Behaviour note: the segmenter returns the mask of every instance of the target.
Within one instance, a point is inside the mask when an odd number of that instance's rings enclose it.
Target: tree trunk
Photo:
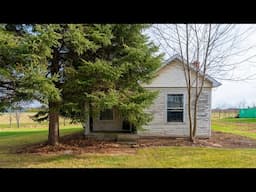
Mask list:
[[[193,127],[192,123],[191,108],[191,90],[189,86],[188,91],[188,111],[189,115],[188,113],[189,117],[189,123],[190,137],[190,141],[193,141],[193,129],[192,125]]]
[[[59,118],[60,102],[51,100],[49,102],[49,127],[48,144],[51,145],[56,145],[58,144],[59,136]],[[50,68],[51,76],[58,74],[60,67],[59,63],[60,61],[59,49],[55,48],[53,50],[53,59],[52,57]],[[58,89],[59,87],[59,83],[55,81],[55,85]]]
[[[49,102],[49,127],[48,144],[51,145],[56,145],[58,144],[59,136],[59,103],[57,102]]]
[[[83,109],[84,116],[83,114],[82,119],[83,125],[85,129],[85,135],[89,135],[90,131],[90,121],[91,107],[90,103],[85,103]]]
[[[193,125],[194,123],[193,128],[193,137],[195,138],[196,137],[197,123],[197,112],[198,98],[196,98],[194,106],[194,120]]]

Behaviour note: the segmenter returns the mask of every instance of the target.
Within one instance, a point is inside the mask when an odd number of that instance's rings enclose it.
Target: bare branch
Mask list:
[[[188,94],[191,95],[190,88],[196,88],[195,94],[188,99],[195,98],[193,112],[194,116],[193,135],[195,134],[196,127],[197,103],[205,85],[205,82],[209,75],[221,80],[245,81],[256,78],[256,73],[254,72],[236,78],[235,72],[246,62],[256,66],[253,59],[256,55],[255,53],[249,53],[252,49],[256,48],[256,44],[247,44],[242,47],[241,45],[252,33],[256,31],[256,27],[249,26],[247,25],[242,29],[240,25],[230,24],[167,24],[169,25],[162,24],[160,25],[153,25],[153,33],[161,48],[170,56],[178,53],[181,57],[182,63]],[[191,64],[195,61],[199,61],[200,65],[196,67]],[[191,119],[189,110],[189,120],[191,125]],[[191,100],[188,103],[190,104]]]

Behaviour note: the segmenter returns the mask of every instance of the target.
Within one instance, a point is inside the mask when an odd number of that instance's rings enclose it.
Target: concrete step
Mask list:
[[[123,133],[94,133],[87,136],[85,137],[90,138],[91,138],[99,140],[113,141],[117,141],[118,143],[125,144],[136,144],[139,137],[137,134]]]
[[[137,143],[138,139],[138,135],[136,134],[119,134],[117,138],[117,142],[123,144],[133,145]]]

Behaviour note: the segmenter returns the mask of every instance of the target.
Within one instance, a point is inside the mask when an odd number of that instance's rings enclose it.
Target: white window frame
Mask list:
[[[184,92],[167,92],[166,95],[165,104],[166,108],[165,106],[165,111],[166,123],[169,124],[183,124],[185,123],[185,119],[186,107],[185,109],[186,96]],[[182,122],[168,122],[168,95],[177,95],[175,94],[179,94],[183,96],[183,117]]]

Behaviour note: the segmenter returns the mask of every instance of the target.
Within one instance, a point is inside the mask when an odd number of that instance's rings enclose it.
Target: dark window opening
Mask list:
[[[93,131],[93,119],[90,115],[89,122],[90,131]]]
[[[129,121],[124,120],[123,123],[123,127],[122,125],[123,130],[130,131],[131,131],[131,123],[130,125]]]
[[[100,113],[100,120],[113,120],[113,109],[107,109],[103,111]]]
[[[167,105],[167,122],[183,122],[184,104],[183,94],[168,94]]]

